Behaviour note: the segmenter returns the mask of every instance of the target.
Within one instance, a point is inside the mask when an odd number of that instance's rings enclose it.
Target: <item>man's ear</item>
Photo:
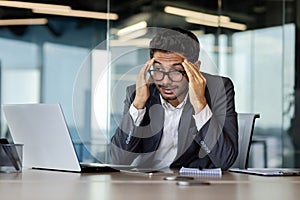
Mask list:
[[[200,70],[201,61],[199,60],[198,60],[194,63],[196,67]]]

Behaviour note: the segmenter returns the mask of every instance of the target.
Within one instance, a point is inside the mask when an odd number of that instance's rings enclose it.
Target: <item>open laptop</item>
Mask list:
[[[127,170],[133,167],[124,165],[117,165],[94,163],[80,163],[77,157],[65,119],[61,108],[59,104],[7,104],[2,106],[7,123],[14,143],[19,143],[24,144],[23,155],[23,166],[26,167],[39,169],[58,170],[74,172],[109,172],[123,170]]]

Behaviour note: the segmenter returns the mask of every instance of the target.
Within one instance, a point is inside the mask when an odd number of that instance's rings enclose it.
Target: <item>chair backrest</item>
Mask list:
[[[260,117],[260,115],[259,114],[247,113],[238,113],[238,129],[239,143],[238,145],[239,149],[239,153],[235,162],[231,167],[231,168],[235,168],[246,169],[248,166],[249,154],[253,132],[254,127],[255,123],[255,119]]]

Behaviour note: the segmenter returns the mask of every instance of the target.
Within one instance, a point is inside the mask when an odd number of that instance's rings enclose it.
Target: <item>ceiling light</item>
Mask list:
[[[165,12],[167,13],[176,15],[185,17],[196,18],[201,18],[202,20],[209,21],[217,21],[228,22],[230,21],[230,17],[221,15],[215,15],[199,12],[189,10],[185,9],[168,6],[167,5],[164,9]]]
[[[132,32],[129,33],[121,36],[119,36],[119,40],[126,41],[141,37],[142,36],[144,36],[148,32],[146,28],[145,28]]]
[[[231,29],[240,30],[246,30],[247,28],[248,27],[244,24],[232,22],[222,22],[214,21],[216,22],[203,20],[202,19],[190,18],[185,18],[186,21],[190,23],[198,24],[203,25],[215,27],[222,27]]]
[[[203,25],[215,27],[218,27],[218,22],[216,21],[208,21],[200,19],[193,18],[189,17],[187,17],[186,19],[185,17],[185,21],[191,23]]]
[[[55,11],[57,10],[37,9],[36,9],[31,10],[35,13],[43,14],[56,15],[64,16],[79,17],[87,18],[100,19],[105,19],[116,20],[118,19],[118,15],[114,13],[93,12],[91,11],[73,10],[66,10],[64,11],[60,10]]]
[[[43,14],[56,15],[66,16],[77,17],[89,18],[100,19],[107,19],[116,20],[118,19],[118,15],[114,13],[109,13],[97,12],[78,10],[72,10],[71,6],[59,5],[52,4],[36,3],[27,2],[15,1],[7,1],[0,0],[0,6],[11,7],[17,8],[30,9],[35,13]]]
[[[46,22],[48,22],[46,18],[30,18],[28,19],[6,19],[0,20],[0,26],[19,25],[43,25],[48,23]]]
[[[135,24],[128,26],[119,30],[117,33],[118,36],[123,36],[127,34],[138,30],[143,29],[147,27],[147,23],[146,21],[143,21],[139,22]]]
[[[238,30],[242,30],[243,31],[247,29],[247,26],[244,24],[232,22],[226,22],[228,23],[224,22],[226,23],[221,23],[221,27],[232,29]]]
[[[110,40],[109,43],[110,41],[110,46],[114,47],[127,46],[141,47],[145,47],[145,48],[149,46],[149,41],[150,43],[151,39],[145,38],[136,38],[138,39],[134,39],[130,40],[130,44],[128,41],[116,40]]]
[[[17,8],[32,9],[43,9],[60,10],[71,10],[71,8],[70,6],[58,5],[49,4],[37,3],[24,2],[18,1],[2,1],[4,0],[0,1],[0,6],[11,7]]]
[[[221,27],[228,28],[238,30],[246,30],[247,28],[248,27],[244,24],[232,22],[230,21],[230,17],[221,15],[215,15],[199,12],[194,11],[175,7],[170,6],[166,6],[163,10],[167,13],[172,14],[184,17],[187,22],[197,24],[206,25],[204,26]]]

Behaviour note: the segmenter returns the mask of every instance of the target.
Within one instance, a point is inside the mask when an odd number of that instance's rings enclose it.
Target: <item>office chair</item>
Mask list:
[[[231,168],[235,168],[246,169],[248,165],[249,155],[251,144],[253,132],[254,127],[256,118],[259,118],[260,116],[259,114],[245,113],[238,113],[238,128],[239,142],[238,146],[239,150],[239,153],[235,162],[231,167]]]

